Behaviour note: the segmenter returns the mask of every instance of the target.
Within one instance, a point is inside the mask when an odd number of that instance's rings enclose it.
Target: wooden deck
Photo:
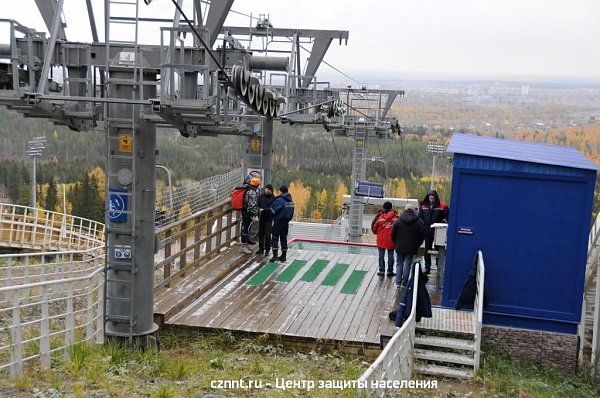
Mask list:
[[[393,278],[377,276],[377,256],[370,254],[349,254],[338,252],[293,249],[288,252],[288,262],[278,265],[272,274],[261,283],[260,275],[264,273],[263,267],[274,267],[264,259],[260,262],[252,256],[242,256],[233,249],[228,253],[215,258],[212,264],[203,265],[173,287],[157,292],[156,313],[164,318],[165,324],[211,330],[225,330],[256,334],[267,334],[281,339],[309,342],[325,342],[381,347],[383,338],[392,336],[395,331],[394,324],[388,318],[388,312],[396,308],[400,289],[396,288]],[[321,284],[336,264],[349,264],[334,286]],[[366,271],[364,278],[359,282],[355,294],[346,283],[354,271]],[[313,280],[305,275],[318,260],[329,261]],[[229,272],[223,272],[219,264],[229,263]],[[337,280],[334,276],[329,276],[328,282]],[[277,280],[285,270],[284,280]],[[303,265],[293,260],[307,261]]]

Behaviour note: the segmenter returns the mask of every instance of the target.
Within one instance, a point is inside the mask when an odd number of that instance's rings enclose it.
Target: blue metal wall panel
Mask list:
[[[451,199],[452,207],[448,231],[448,248],[442,305],[452,307],[459,295],[471,265],[472,259],[477,250],[482,250],[486,266],[485,290],[488,304],[484,310],[484,323],[570,333],[575,333],[580,318],[587,249],[587,236],[589,231],[595,178],[595,171],[460,154],[455,154]],[[457,234],[459,228],[472,231],[473,235]]]

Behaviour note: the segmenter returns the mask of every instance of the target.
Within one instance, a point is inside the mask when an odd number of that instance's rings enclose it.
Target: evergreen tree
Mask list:
[[[58,194],[56,182],[54,179],[50,179],[48,187],[46,193],[44,204],[44,208],[50,211],[56,211],[56,208],[58,200]]]

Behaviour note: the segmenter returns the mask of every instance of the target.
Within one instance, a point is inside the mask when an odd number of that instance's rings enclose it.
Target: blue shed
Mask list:
[[[442,306],[453,307],[461,291],[477,250],[482,250],[486,267],[485,290],[484,324],[506,326],[575,334],[580,321],[587,250],[597,166],[575,148],[460,134],[454,134],[446,151],[454,154],[451,200]]]

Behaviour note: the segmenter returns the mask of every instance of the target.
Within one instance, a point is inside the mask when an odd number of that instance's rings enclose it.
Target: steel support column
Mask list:
[[[353,154],[353,163],[351,183],[351,200],[349,214],[349,223],[348,240],[351,242],[362,242],[362,236],[364,205],[360,197],[355,195],[355,189],[359,181],[364,181],[366,174],[366,163],[362,161],[366,150],[367,140],[367,131],[364,122],[357,122],[355,128]]]
[[[106,120],[108,127],[108,178],[107,195],[109,206],[106,217],[107,235],[107,281],[116,281],[107,283],[106,310],[106,335],[119,337],[148,335],[156,331],[158,327],[153,321],[153,299],[155,236],[154,225],[156,190],[156,127],[140,118],[140,105],[118,104],[108,104],[109,108]],[[124,98],[131,99],[139,88],[131,84],[110,84],[110,98]],[[111,71],[111,79],[125,82],[133,80],[133,70],[122,69],[117,71]],[[156,85],[146,85],[143,90],[144,99],[156,97]],[[156,81],[156,74],[146,72],[138,80]],[[129,318],[133,320],[130,327]]]

